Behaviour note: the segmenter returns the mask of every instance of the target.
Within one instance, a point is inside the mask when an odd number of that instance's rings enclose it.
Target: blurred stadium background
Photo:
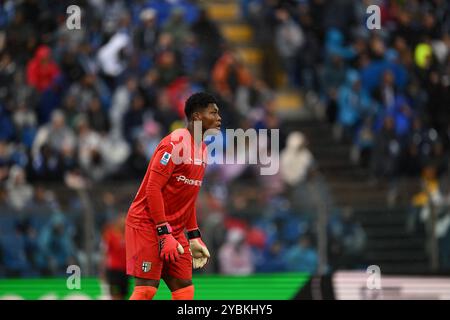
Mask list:
[[[388,298],[450,298],[450,182],[449,175],[450,129],[450,3],[445,0],[332,0],[226,0],[212,1],[178,0],[89,0],[81,1],[9,0],[0,3],[0,298],[50,299],[73,298],[108,299],[104,277],[104,236],[111,224],[127,210],[158,141],[171,130],[183,126],[183,101],[193,92],[206,89],[219,97],[223,128],[280,129],[280,173],[274,176],[261,176],[255,165],[209,165],[198,203],[199,223],[213,257],[205,269],[194,274],[199,299]],[[384,292],[366,290],[367,266],[380,266]],[[67,266],[73,264],[81,266],[82,291],[66,289]],[[68,30],[66,7],[76,4],[82,9],[81,30]],[[381,30],[368,30],[366,8],[373,3],[381,8]],[[156,298],[170,298],[163,284]]]

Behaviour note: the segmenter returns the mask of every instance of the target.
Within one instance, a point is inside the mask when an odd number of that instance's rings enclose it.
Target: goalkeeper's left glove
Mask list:
[[[193,268],[195,269],[202,268],[207,262],[210,257],[210,253],[201,238],[200,229],[195,229],[193,230],[188,230],[187,234],[189,241],[191,254],[193,259]]]

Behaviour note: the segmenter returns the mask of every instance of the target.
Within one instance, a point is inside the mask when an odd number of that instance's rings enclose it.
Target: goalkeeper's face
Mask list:
[[[221,118],[219,113],[219,109],[216,104],[210,103],[212,104],[209,104],[207,108],[206,108],[200,112],[200,116],[199,118],[202,122],[202,129],[203,133],[207,131],[207,130],[211,130],[209,132],[213,131],[217,131],[217,133],[219,133],[221,128]]]

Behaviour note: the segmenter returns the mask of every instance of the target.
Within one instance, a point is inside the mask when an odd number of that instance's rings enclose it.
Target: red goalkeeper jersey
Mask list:
[[[135,228],[147,230],[154,229],[156,224],[165,220],[170,224],[175,234],[184,231],[187,223],[195,227],[196,221],[196,213],[195,206],[198,193],[201,187],[206,165],[206,146],[204,142],[196,147],[193,138],[187,128],[176,130],[162,139],[155,151],[149,163],[146,173],[137,193],[129,209],[127,217],[127,224]]]

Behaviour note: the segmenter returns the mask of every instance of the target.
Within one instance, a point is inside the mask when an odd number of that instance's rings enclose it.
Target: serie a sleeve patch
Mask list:
[[[162,157],[161,156],[160,163],[163,165],[167,165],[170,159],[171,155],[170,153],[166,152],[165,151]]]

